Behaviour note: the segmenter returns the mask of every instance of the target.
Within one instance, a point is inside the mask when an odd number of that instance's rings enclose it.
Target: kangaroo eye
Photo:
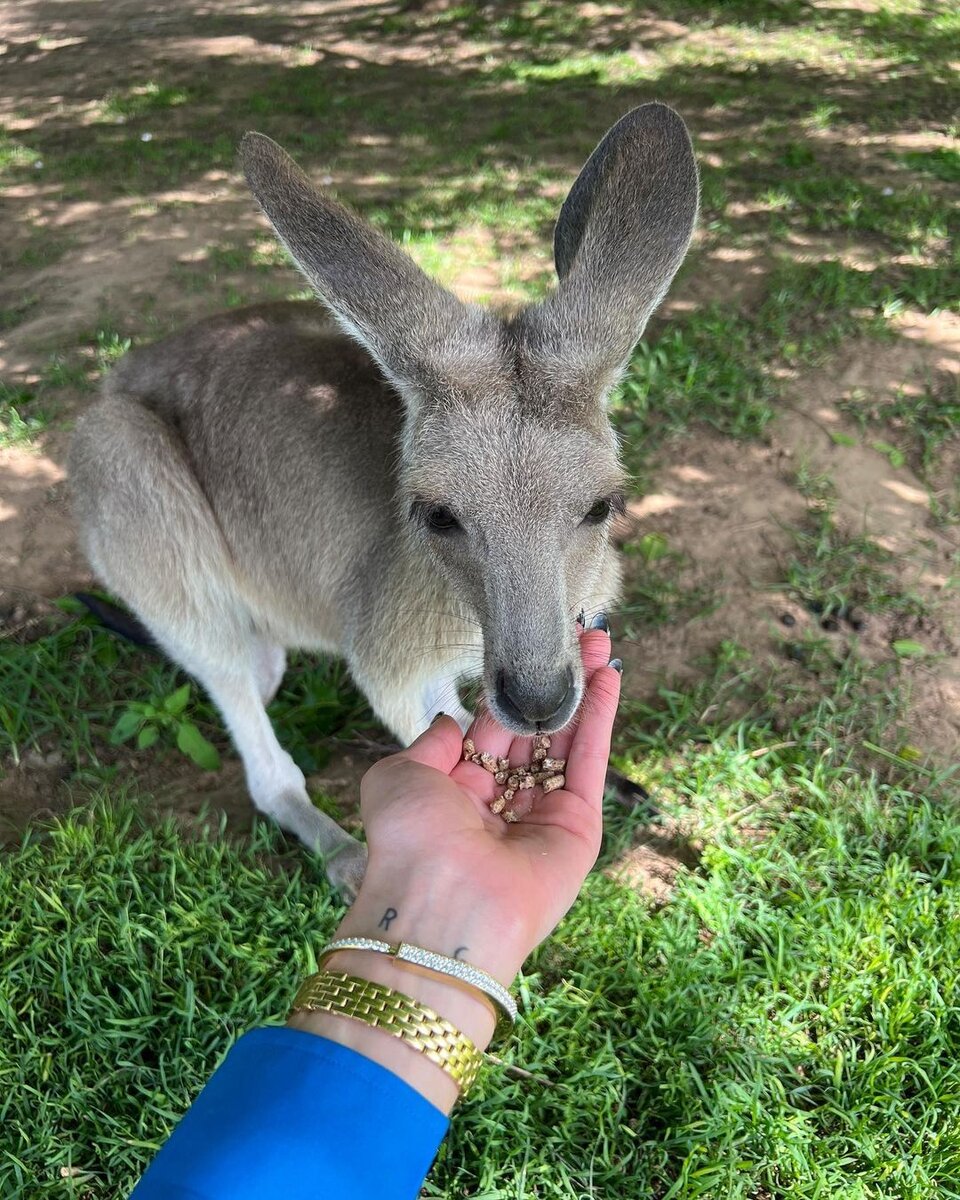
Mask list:
[[[424,506],[421,511],[423,522],[430,531],[440,534],[448,534],[458,531],[462,528],[453,511],[447,506],[440,504],[430,504]]]
[[[592,525],[597,525],[606,520],[610,514],[612,507],[610,499],[604,498],[597,501],[586,514],[583,520],[585,524]]]

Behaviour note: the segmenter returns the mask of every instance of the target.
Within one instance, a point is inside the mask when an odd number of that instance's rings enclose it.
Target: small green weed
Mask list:
[[[115,760],[108,737],[128,699],[169,695],[176,686],[173,666],[117,638],[97,626],[90,617],[71,621],[28,644],[6,640],[0,660],[0,760],[19,762],[28,750],[47,752],[56,748],[79,771],[102,771]],[[79,607],[72,600],[63,604],[70,612]]]
[[[118,746],[130,742],[145,755],[158,753],[173,745],[203,769],[215,769],[217,755],[229,746],[218,713],[200,692],[193,691],[172,663],[110,634],[85,615],[27,644],[7,641],[0,656],[0,760],[19,762],[27,751],[60,750],[81,774],[97,779],[112,777]],[[305,772],[317,770],[328,760],[330,741],[377,728],[366,704],[350,683],[347,669],[338,661],[295,655],[269,711],[281,740]],[[60,602],[68,613],[84,611],[73,599]]]
[[[119,745],[135,737],[137,750],[148,749],[164,736],[195,764],[205,770],[217,770],[220,765],[220,756],[215,746],[205,738],[191,717],[189,709],[192,688],[188,682],[165,696],[153,696],[147,701],[129,701],[117,721],[110,735],[110,744]]]
[[[16,445],[29,444],[48,427],[49,417],[44,411],[36,406],[34,392],[26,388],[12,387],[0,381],[0,449]]]
[[[112,329],[100,328],[96,334],[95,359],[98,371],[102,373],[106,371],[130,349],[133,340]]]

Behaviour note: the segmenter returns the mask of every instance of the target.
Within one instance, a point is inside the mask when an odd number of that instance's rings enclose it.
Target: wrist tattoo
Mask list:
[[[379,927],[388,930],[392,921],[399,915],[396,909],[392,907],[388,907],[385,911],[379,923]]]

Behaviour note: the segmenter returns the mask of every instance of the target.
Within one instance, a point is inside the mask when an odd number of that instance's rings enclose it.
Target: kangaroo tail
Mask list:
[[[159,652],[157,645],[147,628],[135,617],[117,605],[88,593],[78,591],[75,596],[102,625],[116,634],[137,645]]]

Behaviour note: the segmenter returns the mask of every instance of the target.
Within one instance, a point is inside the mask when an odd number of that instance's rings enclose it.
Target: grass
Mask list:
[[[132,339],[124,335],[111,325],[100,325],[95,330],[82,332],[78,346],[48,355],[34,383],[16,385],[0,380],[0,449],[15,445],[32,445],[54,424],[63,406],[64,398],[90,391],[104,374],[131,346]]]
[[[911,391],[902,388],[894,398],[872,403],[862,392],[855,392],[840,407],[855,419],[864,434],[878,427],[889,429],[900,446],[904,461],[908,459],[921,476],[926,477],[936,468],[942,449],[960,437],[960,379],[945,373],[941,378]]]
[[[668,539],[662,534],[648,533],[626,543],[620,548],[624,557],[627,579],[623,599],[614,612],[614,618],[619,636],[631,641],[647,636],[659,626],[696,618],[713,610],[718,602],[713,587],[707,582],[688,584],[681,581],[682,574],[691,564],[685,555],[671,548]],[[639,564],[636,570],[631,569],[630,559]]]
[[[13,446],[31,444],[34,440],[48,425],[47,415],[36,407],[33,393],[28,389],[14,387],[0,382],[0,450]]]
[[[693,693],[664,693],[659,705],[627,707],[618,763],[644,781],[661,813],[682,821],[701,852],[701,868],[683,875],[674,901],[655,911],[632,890],[595,874],[568,919],[524,969],[520,1030],[504,1057],[550,1083],[516,1081],[493,1066],[458,1119],[431,1178],[427,1195],[650,1195],[681,1197],[940,1197],[954,1195],[960,1166],[958,983],[953,966],[960,948],[960,814],[935,798],[943,778],[911,786],[909,762],[884,779],[855,765],[876,712],[863,713],[863,676],[839,671],[832,691],[779,727],[773,721],[782,701],[729,646],[713,677]],[[133,797],[113,792],[0,860],[0,923],[6,984],[0,1004],[0,1112],[5,1130],[0,1182],[8,1196],[122,1196],[234,1037],[255,1023],[276,1021],[338,913],[317,866],[281,849],[276,833],[263,827],[246,844],[145,820]],[[639,814],[609,813],[606,862],[631,839]]]

